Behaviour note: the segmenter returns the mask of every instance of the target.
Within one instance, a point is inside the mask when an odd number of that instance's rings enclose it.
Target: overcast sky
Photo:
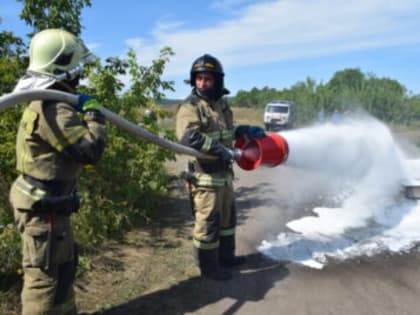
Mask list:
[[[83,31],[82,38],[96,54],[103,58],[111,56],[124,56],[130,47],[136,50],[141,64],[147,65],[159,55],[159,49],[169,45],[176,53],[168,65],[163,79],[175,80],[176,93],[167,93],[168,97],[185,98],[191,89],[181,81],[187,77],[193,60],[204,53],[214,54],[222,63],[226,73],[225,83],[234,96],[238,90],[248,90],[254,87],[261,88],[266,86],[281,89],[310,77],[320,82],[327,82],[336,71],[355,67],[378,76],[396,79],[414,93],[420,94],[420,81],[418,71],[420,67],[420,0],[391,1],[387,0],[306,0],[251,1],[247,0],[203,0],[185,1],[163,0],[148,1],[130,0],[92,0],[92,7],[84,9],[82,16]],[[12,0],[0,0],[1,29],[14,31],[18,35],[24,36],[29,30],[18,17],[23,5]]]

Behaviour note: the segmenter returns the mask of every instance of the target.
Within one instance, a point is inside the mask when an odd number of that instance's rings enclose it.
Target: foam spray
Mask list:
[[[402,197],[402,182],[410,176],[405,157],[394,140],[388,128],[382,123],[372,118],[367,116],[343,120],[336,124],[329,123],[280,133],[288,142],[290,150],[289,157],[285,165],[317,171],[340,178],[338,187],[334,190],[336,204],[332,207],[323,206],[312,208],[314,214],[286,223],[291,232],[278,234],[275,241],[263,241],[259,247],[260,251],[274,259],[286,261],[295,261],[314,268],[322,268],[330,259],[341,260],[363,255],[373,255],[386,251],[407,251],[420,241],[420,206],[418,202],[408,200]]]

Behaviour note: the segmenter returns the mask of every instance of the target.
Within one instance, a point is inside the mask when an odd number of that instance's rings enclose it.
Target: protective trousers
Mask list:
[[[49,238],[44,226],[40,224],[31,226],[27,225],[22,233],[23,245],[23,257],[24,283],[21,296],[22,302],[22,315],[44,315],[48,314],[69,315],[77,314],[73,286],[77,265],[77,251],[70,226],[69,216],[57,216],[55,219],[52,237]]]
[[[219,258],[225,257],[226,255],[233,256],[235,247],[230,243],[224,242],[225,238],[233,239],[235,231],[236,221],[236,213],[233,188],[230,180],[226,182],[223,186],[193,186],[192,192],[193,210],[195,221],[193,233],[194,248],[201,254],[196,256],[198,259],[198,264],[201,270],[212,269],[212,265],[219,262]]]
[[[69,215],[64,215],[57,209],[46,211],[35,211],[33,208],[35,204],[25,191],[19,188],[15,182],[10,193],[10,200],[14,208],[15,220],[21,234],[23,259],[22,264],[24,272],[24,282],[21,296],[22,302],[22,315],[33,315],[70,315],[77,314],[74,296],[73,287],[77,264],[77,252]],[[35,191],[35,187],[28,191]]]
[[[65,240],[55,235],[52,240],[51,249],[48,248],[48,239],[45,234],[33,233],[33,229],[28,229],[22,234],[23,242],[23,259],[24,283],[21,296],[22,302],[22,315],[60,314],[69,315],[77,314],[73,286],[77,265],[77,251],[72,237]],[[46,260],[48,255],[47,250],[51,250],[51,261],[48,267]],[[70,260],[65,258],[73,258]]]
[[[37,267],[24,267],[24,284],[21,296],[22,302],[22,315],[76,315],[77,311],[75,302],[75,298],[72,284],[75,276],[75,261],[71,261],[60,265],[55,264],[48,270]]]

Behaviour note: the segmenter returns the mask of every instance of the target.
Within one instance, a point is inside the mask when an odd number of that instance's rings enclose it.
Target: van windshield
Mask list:
[[[268,106],[266,112],[271,113],[288,113],[289,107],[290,106]]]

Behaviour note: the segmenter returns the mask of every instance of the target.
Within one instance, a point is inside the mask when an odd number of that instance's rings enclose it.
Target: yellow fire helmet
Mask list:
[[[31,41],[29,54],[30,60],[29,66],[27,70],[27,74],[22,78],[14,90],[24,90],[36,88],[46,88],[58,81],[71,80],[81,73],[85,64],[91,63],[96,61],[97,57],[92,54],[85,45],[82,40],[67,31],[60,29],[47,29],[34,35]]]

